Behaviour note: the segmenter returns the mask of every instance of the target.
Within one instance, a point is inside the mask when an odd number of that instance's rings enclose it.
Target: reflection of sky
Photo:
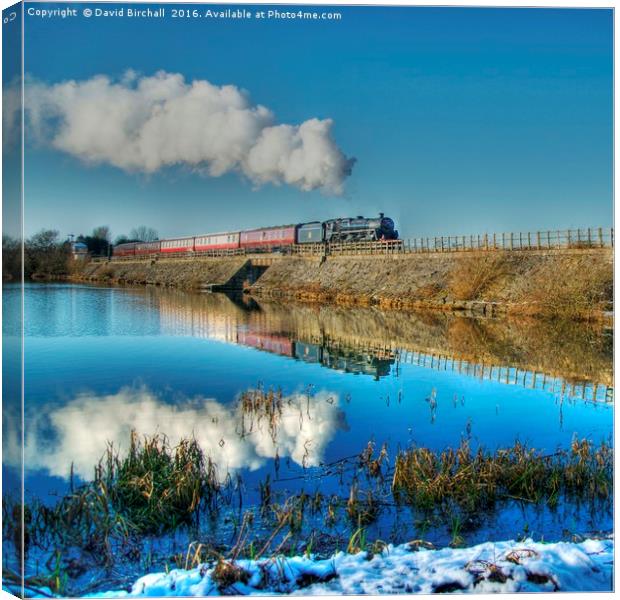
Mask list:
[[[392,457],[397,446],[413,442],[438,449],[458,443],[470,420],[474,439],[490,448],[512,443],[517,438],[545,450],[568,444],[575,434],[600,441],[612,432],[612,405],[561,401],[551,393],[476,379],[451,371],[443,371],[405,364],[377,382],[373,377],[349,374],[238,345],[203,338],[171,336],[158,329],[157,307],[121,289],[58,286],[54,301],[33,300],[42,286],[28,290],[27,310],[30,333],[26,340],[26,428],[29,489],[43,491],[53,484],[55,476],[66,476],[73,460],[77,473],[87,473],[104,450],[106,440],[121,441],[132,426],[165,433],[173,439],[193,434],[231,468],[254,469],[257,477],[273,471],[274,448],[270,436],[239,441],[231,434],[240,420],[234,402],[239,393],[262,382],[267,386],[281,387],[284,395],[293,395],[313,384],[315,396],[305,430],[299,431],[298,408],[293,400],[288,430],[285,426],[279,439],[281,458],[290,457],[293,471],[300,462],[301,449],[309,438],[317,460],[329,462],[359,452],[370,439],[389,444]],[[435,388],[437,404],[434,420],[427,399]],[[332,405],[325,400],[322,391],[337,399]],[[227,436],[223,450],[218,444],[224,431]],[[91,301],[106,310],[92,310]],[[71,327],[63,325],[71,314]]]

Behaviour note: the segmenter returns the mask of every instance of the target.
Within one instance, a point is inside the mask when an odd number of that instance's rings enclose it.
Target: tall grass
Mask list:
[[[342,494],[324,495],[319,484],[313,493],[282,491],[268,475],[258,487],[260,504],[242,513],[241,504],[236,510],[228,486],[236,485],[240,495],[243,483],[228,477],[221,483],[217,467],[192,438],[171,446],[166,436],[141,437],[132,432],[127,451],[122,457],[111,445],[96,467],[94,480],[66,494],[53,508],[35,502],[24,508],[26,553],[34,547],[49,555],[47,574],[29,578],[33,586],[44,585],[59,593],[80,591],[73,586],[94,563],[107,571],[129,562],[144,568],[144,542],[150,536],[172,536],[180,527],[195,540],[183,553],[172,554],[173,564],[186,568],[209,561],[215,568],[213,576],[222,591],[244,580],[248,575],[235,564],[240,556],[256,559],[304,551],[328,553],[337,548],[348,548],[350,552],[378,552],[384,543],[372,545],[367,538],[387,505],[409,506],[432,527],[446,526],[453,545],[462,545],[473,515],[491,513],[500,502],[528,502],[556,507],[563,499],[592,502],[610,500],[613,489],[613,452],[610,445],[575,439],[569,447],[546,455],[519,442],[491,453],[481,448],[471,450],[468,438],[455,447],[438,452],[419,446],[399,451],[391,461],[387,446],[368,443],[360,454],[325,465],[325,476],[339,477]],[[216,517],[226,501],[232,506],[225,518],[234,518],[234,532],[205,539],[199,516],[206,513]],[[22,505],[3,503],[3,539],[15,541],[16,551],[21,539]],[[244,400],[266,415],[278,415],[280,398],[277,392],[258,392]],[[159,562],[148,554],[148,568]],[[80,550],[78,564],[72,561],[75,549]]]
[[[450,448],[438,453],[428,449],[417,447],[402,451],[396,456],[392,487],[396,502],[404,502],[418,509],[428,510],[455,505],[470,512],[490,508],[499,500],[511,499],[536,503],[544,502],[555,507],[562,496],[571,499],[607,499],[612,495],[613,473],[613,450],[606,444],[595,447],[586,439],[573,441],[570,448],[545,455],[517,441],[511,448],[501,449],[492,454],[480,448],[474,453],[465,439],[456,449]]]
[[[171,447],[165,436],[157,435],[140,439],[136,432],[132,432],[129,449],[126,456],[122,458],[110,446],[95,481],[95,485],[105,485],[109,500],[116,511],[124,516],[142,533],[159,533],[177,528],[181,524],[190,523],[205,498],[212,509],[218,506],[214,501],[220,490],[216,467],[209,458],[205,456],[196,441],[192,439],[181,440],[175,447]]]

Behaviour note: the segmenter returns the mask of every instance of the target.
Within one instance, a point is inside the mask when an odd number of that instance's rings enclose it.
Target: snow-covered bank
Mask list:
[[[224,589],[213,579],[214,565],[207,565],[187,571],[180,570],[146,575],[137,580],[130,592],[114,591],[97,594],[97,597],[157,596],[195,596],[218,595],[224,591],[228,594],[266,594],[283,593],[306,594],[383,594],[449,592],[454,591],[481,592],[556,591],[608,591],[612,590],[613,540],[605,539],[574,543],[562,542],[547,544],[525,541],[489,542],[468,548],[412,551],[411,545],[388,546],[379,554],[372,556],[362,553],[351,555],[340,552],[330,559],[316,560],[303,556],[252,561],[240,560],[235,563],[243,571],[241,580]]]

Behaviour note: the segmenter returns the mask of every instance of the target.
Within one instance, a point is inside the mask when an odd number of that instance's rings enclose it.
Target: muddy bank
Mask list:
[[[437,309],[447,311],[467,311],[476,314],[507,314],[561,316],[576,318],[600,318],[611,309],[613,282],[612,249],[591,249],[541,252],[495,252],[409,255],[385,257],[331,257],[324,261],[290,258],[275,262],[250,289],[254,295],[271,298],[293,298],[299,301],[368,306],[395,309]]]

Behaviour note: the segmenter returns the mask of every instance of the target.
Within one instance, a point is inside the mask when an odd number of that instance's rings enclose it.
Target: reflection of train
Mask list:
[[[249,331],[238,331],[237,340],[239,344],[276,354],[293,358],[309,363],[319,364],[325,367],[349,373],[370,375],[378,379],[389,375],[391,366],[395,363],[395,358],[374,357],[370,352],[351,349],[336,348],[323,345],[292,340],[284,335]]]
[[[395,362],[395,358],[381,358],[374,356],[369,351],[360,351],[353,349],[334,348],[305,342],[295,342],[294,348],[295,358],[307,362],[320,364],[325,367],[349,373],[370,375],[378,379],[389,375],[391,367]]]
[[[187,253],[205,251],[245,249],[256,251],[264,251],[285,250],[296,244],[346,243],[361,241],[385,241],[398,239],[398,232],[394,226],[394,221],[380,213],[378,218],[367,218],[360,216],[353,218],[341,218],[324,221],[262,228],[237,232],[221,233],[146,242],[130,242],[116,245],[113,250],[113,255],[117,257],[172,253]]]

